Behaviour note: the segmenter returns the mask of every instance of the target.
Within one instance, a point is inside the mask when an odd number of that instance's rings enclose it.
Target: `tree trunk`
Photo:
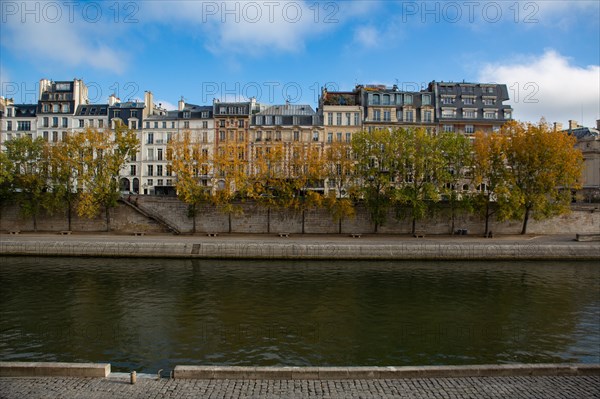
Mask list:
[[[232,230],[232,223],[231,216],[231,212],[228,212],[228,233],[231,234]]]
[[[451,229],[450,234],[453,234],[455,230],[455,210],[454,205],[451,205]]]
[[[110,220],[109,207],[107,206],[105,206],[105,210],[106,224],[106,231],[109,232],[110,232]]]
[[[416,219],[414,216],[412,219],[412,234],[414,235],[416,232]]]
[[[193,219],[193,225],[192,234],[196,234],[196,212],[194,207],[192,219]]]
[[[486,204],[485,222],[485,226],[484,235],[485,236],[487,237],[488,233],[490,212],[489,211],[489,201],[487,201]]]
[[[305,232],[305,211],[303,208],[302,213],[302,234],[306,233]]]
[[[339,234],[342,234],[342,219],[341,216],[338,222],[338,228]]]
[[[68,202],[67,206],[68,206],[67,210],[68,226],[68,230],[71,231],[72,221],[71,200],[69,196],[67,202]]]
[[[378,231],[378,224],[376,221],[374,224],[374,233],[377,233]]]
[[[270,234],[270,207],[268,207],[267,212],[267,233]]]
[[[34,212],[32,216],[33,222],[34,233],[35,232],[37,232],[37,216],[35,212]]]
[[[525,214],[523,222],[521,234],[523,235],[526,234],[528,222],[530,214],[530,208],[528,207],[526,207]]]

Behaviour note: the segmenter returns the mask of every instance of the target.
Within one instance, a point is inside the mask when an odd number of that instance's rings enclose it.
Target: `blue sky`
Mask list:
[[[168,107],[174,106],[182,95],[189,103],[210,104],[213,97],[234,100],[254,96],[263,103],[281,103],[287,98],[296,103],[307,103],[315,107],[320,87],[327,85],[330,89],[351,90],[355,84],[396,84],[409,90],[419,89],[432,80],[496,82],[507,84],[517,119],[535,121],[544,116],[550,122],[573,119],[592,127],[600,116],[600,1],[312,1],[78,1],[4,1],[0,4],[0,94],[20,102],[36,102],[37,81],[42,77],[57,80],[83,79],[89,86],[92,101],[102,103],[113,91],[123,100],[142,97],[145,90],[153,91],[156,101]]]

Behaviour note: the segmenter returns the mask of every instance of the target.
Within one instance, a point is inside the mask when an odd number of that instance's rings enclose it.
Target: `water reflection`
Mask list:
[[[203,261],[146,259],[0,258],[0,359],[42,361],[110,361],[115,371],[135,369],[148,373],[171,368],[176,364],[282,365],[404,365],[533,362],[600,362],[600,268],[585,262],[401,262]]]

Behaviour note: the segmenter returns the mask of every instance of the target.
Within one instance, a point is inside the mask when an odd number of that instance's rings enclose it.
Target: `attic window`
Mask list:
[[[92,108],[90,111],[90,115],[95,115],[96,113],[96,108]]]

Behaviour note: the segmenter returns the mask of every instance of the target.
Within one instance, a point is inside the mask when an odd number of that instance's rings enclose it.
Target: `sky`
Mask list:
[[[351,91],[357,84],[396,84],[403,90],[419,90],[432,81],[491,82],[507,84],[515,119],[536,122],[543,117],[549,122],[566,123],[572,119],[585,126],[595,127],[600,114],[600,1],[529,1],[523,0],[487,1],[317,1],[313,0],[231,1],[176,1],[159,0],[129,1],[0,1],[0,95],[14,99],[17,104],[37,102],[38,81],[43,77],[57,81],[80,78],[88,85],[90,101],[104,104],[113,92],[122,100],[143,99],[145,91],[153,91],[155,102],[173,110],[180,98],[192,104],[211,105],[214,98],[239,102],[254,96],[260,103],[273,104],[286,102],[309,104],[316,108],[320,89]]]

